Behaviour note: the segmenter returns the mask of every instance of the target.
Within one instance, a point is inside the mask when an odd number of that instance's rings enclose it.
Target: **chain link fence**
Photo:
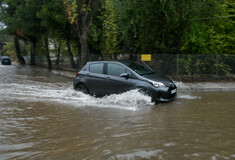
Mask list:
[[[157,72],[161,74],[175,76],[173,77],[185,75],[189,76],[196,75],[218,75],[216,76],[235,75],[235,55],[216,55],[184,54],[157,54],[155,55],[151,55],[151,61],[147,62],[144,62],[152,68]],[[131,57],[129,54],[120,54],[116,55],[89,55],[89,61],[108,60],[128,60],[133,59],[136,61],[141,61],[141,55],[135,55]],[[55,65],[56,60],[56,56],[52,57],[52,62],[54,67],[58,67],[66,69],[71,68],[70,61],[68,56],[60,56],[60,65]],[[46,58],[42,56],[36,56],[36,65],[47,65]],[[74,70],[78,70],[83,66],[79,66],[81,57],[74,57],[74,61],[78,63],[78,67]],[[30,57],[25,55],[26,62],[30,64]]]
[[[152,68],[157,72],[161,74],[178,76],[176,75],[194,75],[203,74],[218,75],[222,75],[235,74],[235,55],[203,55],[195,54],[197,55],[189,54],[158,54],[156,55],[151,55],[151,61],[148,62],[144,62]],[[95,55],[91,55],[90,58],[91,61],[102,60],[130,60],[131,55],[125,54],[127,55],[113,55],[109,56]],[[141,55],[135,55],[133,59],[137,61],[141,61]]]

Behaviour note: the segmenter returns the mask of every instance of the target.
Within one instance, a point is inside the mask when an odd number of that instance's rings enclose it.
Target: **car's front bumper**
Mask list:
[[[11,65],[11,62],[10,61],[4,62],[6,61],[2,61],[1,64],[4,65]]]
[[[167,102],[172,101],[176,98],[177,92],[177,87],[175,86],[173,87],[163,87],[156,89],[153,91],[152,92],[152,101],[157,102]]]

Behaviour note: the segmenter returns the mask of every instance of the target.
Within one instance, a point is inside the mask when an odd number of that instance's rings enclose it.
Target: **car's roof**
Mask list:
[[[125,62],[134,62],[136,61],[126,60],[113,60],[109,61],[92,61],[86,62],[90,64],[91,63],[114,63],[112,62],[117,63],[121,63],[125,64]]]
[[[7,56],[3,56],[0,58],[10,58]]]
[[[119,62],[117,61],[90,61],[86,63],[104,63],[107,62],[105,63],[112,62]]]

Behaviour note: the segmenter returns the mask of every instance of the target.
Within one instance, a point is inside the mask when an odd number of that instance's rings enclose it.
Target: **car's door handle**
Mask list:
[[[110,77],[105,77],[108,79],[110,79]]]

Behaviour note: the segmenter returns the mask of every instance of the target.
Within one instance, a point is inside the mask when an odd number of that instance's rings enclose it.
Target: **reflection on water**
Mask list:
[[[234,92],[215,92],[191,93],[188,91],[180,91],[176,100],[170,103],[154,105],[150,102],[150,98],[142,94],[135,90],[118,95],[113,95],[102,98],[96,98],[77,92],[72,89],[72,80],[54,75],[45,70],[27,67],[5,66],[0,66],[0,159],[68,159],[165,159],[169,160],[182,159],[206,159],[210,160],[231,159],[235,159],[235,123]],[[179,87],[187,87],[183,83],[179,83]]]

